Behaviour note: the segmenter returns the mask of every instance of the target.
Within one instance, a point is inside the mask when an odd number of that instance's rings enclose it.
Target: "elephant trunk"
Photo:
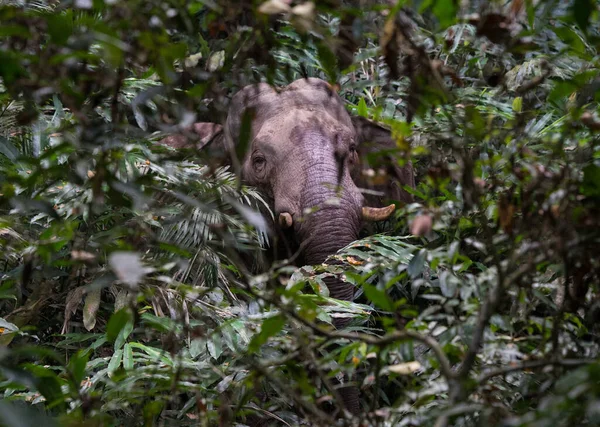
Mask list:
[[[329,255],[335,254],[338,250],[346,246],[358,238],[359,232],[361,209],[360,204],[350,200],[341,198],[337,207],[327,206],[314,213],[307,218],[299,234],[301,241],[306,245],[303,253],[305,263],[311,265],[323,263]],[[350,301],[354,298],[355,287],[350,283],[344,281],[339,277],[333,276],[323,278],[331,297],[342,300]],[[334,320],[333,324],[337,328],[345,327],[351,319],[343,318]]]
[[[301,241],[305,242],[304,257],[306,264],[320,264],[330,255],[334,254],[340,249],[346,246],[358,238],[358,230],[360,207],[333,208],[327,207],[311,215],[305,222],[303,229],[311,230],[307,233],[300,233]],[[330,296],[337,299],[346,300],[352,300],[354,293],[354,286],[335,277],[327,277],[324,281],[328,287]]]

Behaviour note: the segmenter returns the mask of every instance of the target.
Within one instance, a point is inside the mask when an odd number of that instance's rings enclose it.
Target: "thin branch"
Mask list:
[[[484,406],[480,404],[468,404],[464,403],[462,404],[454,405],[440,415],[435,422],[434,427],[447,427],[450,417],[463,414],[473,413],[483,410]]]
[[[557,311],[553,318],[553,327],[551,335],[552,349],[552,354],[557,354],[559,350],[558,346],[559,344],[559,336],[562,322],[570,297],[569,287],[570,279],[569,281],[570,275],[568,258],[566,252],[563,252],[564,277],[563,292],[563,298]]]
[[[527,361],[516,365],[500,367],[501,368],[492,369],[482,373],[477,380],[479,384],[483,383],[494,377],[508,374],[509,373],[530,369],[534,369],[547,366],[552,366],[575,367],[595,363],[598,361],[591,359],[549,359],[547,360],[537,360]]]

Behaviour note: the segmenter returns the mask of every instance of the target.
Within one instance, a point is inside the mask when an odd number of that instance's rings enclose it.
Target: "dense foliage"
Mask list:
[[[595,1],[458,2],[434,0],[408,2],[344,1],[138,1],[85,0],[36,2],[0,1],[0,393],[0,425],[358,425],[600,425],[599,296],[600,276],[599,9]],[[350,111],[388,125],[397,141],[396,161],[412,160],[416,170],[415,203],[398,207],[394,221],[380,225],[321,265],[298,268],[265,255],[271,241],[269,205],[257,190],[240,184],[233,173],[196,150],[170,150],[156,141],[196,121],[223,122],[231,94],[248,83],[264,81],[281,86],[303,76],[317,76],[336,84]],[[337,382],[343,376],[360,386],[363,411],[358,418],[340,410]],[[339,273],[358,287],[354,303],[329,299],[323,277]],[[347,328],[336,330],[330,325],[337,316],[353,319]]]

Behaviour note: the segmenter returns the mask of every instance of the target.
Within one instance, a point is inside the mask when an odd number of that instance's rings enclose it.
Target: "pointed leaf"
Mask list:
[[[93,289],[87,294],[85,298],[85,302],[83,312],[83,322],[85,327],[89,332],[93,329],[96,323],[96,315],[100,305],[101,289]]]
[[[260,332],[253,337],[247,349],[251,352],[255,352],[263,345],[267,342],[269,338],[274,336],[282,330],[286,320],[284,316],[280,315],[276,315],[268,318],[263,321]]]

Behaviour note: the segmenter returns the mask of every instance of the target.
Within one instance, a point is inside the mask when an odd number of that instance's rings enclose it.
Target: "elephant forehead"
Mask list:
[[[248,111],[252,120],[253,137],[259,132],[264,125],[272,122],[285,120],[282,115],[292,119],[299,116],[317,114],[330,123],[338,123],[342,126],[352,128],[352,122],[341,99],[326,82],[318,79],[301,79],[291,84],[279,92],[265,84],[246,87],[233,97],[227,121],[228,134],[235,140],[239,137],[239,132],[244,112]]]
[[[293,111],[284,111],[271,117],[258,128],[253,126],[253,145],[255,146],[260,144],[275,147],[285,147],[286,145],[297,144],[313,136],[319,136],[323,142],[329,141],[333,145],[334,140],[340,140],[350,143],[355,137],[354,128],[345,124],[339,120],[323,111],[297,108]]]

